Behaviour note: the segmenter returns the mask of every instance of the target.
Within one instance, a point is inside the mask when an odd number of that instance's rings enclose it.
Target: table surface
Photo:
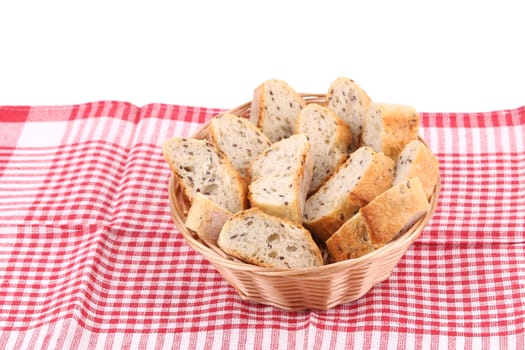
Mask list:
[[[220,109],[151,103],[141,108],[125,102],[101,101],[86,104],[39,107],[0,107],[0,301],[0,348],[239,348],[245,344],[250,348],[410,348],[420,343],[425,348],[522,348],[525,344],[525,242],[523,231],[525,224],[525,107],[486,113],[421,113],[421,133],[440,161],[442,191],[438,207],[430,223],[400,261],[389,278],[371,289],[362,299],[325,311],[290,312],[241,300],[207,260],[191,249],[174,226],[169,212],[167,186],[170,172],[162,157],[160,145],[167,137],[192,135],[206,120],[219,113]]]

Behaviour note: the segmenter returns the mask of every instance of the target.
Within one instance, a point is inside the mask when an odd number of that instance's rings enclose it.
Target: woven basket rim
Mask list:
[[[357,258],[345,260],[311,268],[289,269],[263,267],[247,263],[218,253],[219,248],[215,245],[204,242],[185,227],[184,218],[177,210],[184,211],[177,207],[177,200],[174,190],[177,179],[172,173],[169,182],[169,197],[172,216],[175,224],[187,242],[191,246],[213,264],[223,266],[233,270],[246,271],[263,276],[276,276],[294,278],[307,278],[311,276],[314,278],[320,274],[329,274],[336,270],[353,268],[371,263],[375,260],[389,257],[392,251],[398,249],[408,249],[420,235],[432,217],[438,204],[441,188],[441,180],[438,172],[438,180],[430,201],[430,207],[426,214],[416,222],[405,232],[389,243],[375,250]],[[230,113],[245,117],[248,115],[251,102],[247,102],[223,113]],[[313,93],[300,93],[307,103],[322,102],[327,94]],[[191,137],[198,138],[205,138],[210,119]],[[420,140],[426,145],[425,141],[419,136]]]

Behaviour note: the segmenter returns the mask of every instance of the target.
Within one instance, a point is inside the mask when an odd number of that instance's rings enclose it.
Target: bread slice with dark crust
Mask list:
[[[359,211],[361,215],[369,233],[371,242],[377,244],[386,244],[400,234],[404,232],[408,229],[427,212],[430,208],[423,186],[419,178],[415,177],[392,187],[378,196]]]
[[[349,259],[357,258],[370,252],[378,248],[380,245],[373,244],[370,240],[370,236],[367,228],[359,212],[343,224],[325,243],[328,251],[332,259],[332,261],[337,262]]]
[[[415,177],[398,184],[385,191],[365,206],[361,208],[359,212],[341,226],[326,242],[326,246],[334,262],[360,257],[390,242],[396,237],[407,230],[429,210],[429,204],[424,190],[419,178]]]

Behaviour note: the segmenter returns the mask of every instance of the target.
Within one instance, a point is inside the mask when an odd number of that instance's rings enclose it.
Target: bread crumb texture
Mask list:
[[[439,162],[432,152],[418,137],[420,120],[418,112],[411,106],[373,101],[362,87],[350,78],[338,76],[330,85],[325,97],[300,94],[285,81],[277,79],[267,80],[254,89],[251,103],[241,116],[227,111],[214,117],[208,125],[206,140],[180,137],[166,140],[162,147],[164,156],[187,198],[194,202],[185,224],[203,240],[215,244],[227,254],[248,263],[266,267],[287,269],[316,267],[328,263],[358,258],[380,248],[408,230],[430,210],[430,202],[439,180]]]
[[[319,249],[308,231],[302,227],[284,219],[269,215],[256,208],[252,208],[239,213],[228,220],[219,234],[218,243],[219,247],[227,253],[249,263],[265,267],[281,268],[285,269],[317,267],[324,263]]]

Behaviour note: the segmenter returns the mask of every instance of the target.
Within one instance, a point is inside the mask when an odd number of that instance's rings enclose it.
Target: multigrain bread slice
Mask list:
[[[270,140],[256,127],[248,120],[230,113],[225,113],[212,119],[209,126],[209,138],[212,143],[228,157],[232,164],[242,176],[246,176],[246,171],[252,161],[271,144]]]
[[[248,196],[251,206],[257,207],[269,214],[288,219],[297,224],[301,224],[306,196],[312,179],[313,161],[310,144],[306,136],[297,134],[281,140],[273,144],[254,160],[250,167],[249,174]]]
[[[371,242],[368,230],[362,219],[361,214],[357,213],[343,224],[325,243],[333,262],[337,262],[362,256],[376,249],[380,246]]]
[[[197,234],[202,240],[216,243],[219,234],[224,224],[233,214],[227,210],[219,206],[208,197],[198,192],[193,199],[193,201],[187,215],[185,222],[185,226],[197,233]]]
[[[252,208],[236,214],[225,223],[219,235],[218,246],[226,253],[247,262],[264,267],[291,269],[309,268],[323,265],[323,259],[318,247],[306,229],[287,220],[267,214],[257,208]]]
[[[312,181],[309,189],[308,194],[315,192],[335,171],[348,157],[348,152],[351,144],[352,136],[350,129],[343,120],[339,118],[335,112],[328,108],[312,102],[302,109],[297,119],[296,132],[302,134],[306,135],[311,144],[314,160]]]
[[[269,138],[271,142],[276,142],[294,134],[296,119],[300,111],[306,104],[305,100],[289,85],[284,80],[271,79],[261,84],[254,90],[250,112],[250,121],[255,125],[260,128],[265,135]]]
[[[419,140],[413,140],[407,144],[399,156],[396,163],[396,169],[393,184],[394,185],[404,182],[411,178],[416,177],[420,179],[428,199],[432,196],[439,177],[439,164],[437,158],[425,144]]]
[[[360,208],[373,199],[379,194],[391,187],[394,173],[394,161],[383,154],[374,151],[368,147],[360,147],[350,155],[349,159],[342,164],[334,175],[327,180],[314,194],[307,199],[303,219],[303,224],[318,236],[321,240],[325,241],[347,220],[357,213]]]
[[[355,82],[351,79],[346,77],[338,77],[331,83],[326,97],[328,108],[332,109],[342,119],[349,125],[352,133],[352,149],[355,149],[359,146],[366,112],[371,102],[370,98],[364,90]]]
[[[362,144],[371,147],[378,152],[382,152],[393,159],[397,159],[398,156],[404,148],[409,142],[418,138],[419,126],[419,115],[415,109],[411,106],[403,105],[380,103],[372,103],[365,118],[362,137]]]
[[[390,188],[378,196],[364,207],[360,209],[360,213],[366,226],[370,236],[370,241],[375,244],[385,244],[389,242],[401,233],[406,231],[430,209],[426,194],[419,178],[415,177]]]
[[[175,137],[165,141],[162,146],[163,155],[173,173],[179,180],[185,195],[191,204],[197,192],[207,196],[219,206],[233,213],[240,211],[247,207],[246,186],[245,181],[222,152],[217,151],[215,147],[207,141],[188,138],[181,138]]]

